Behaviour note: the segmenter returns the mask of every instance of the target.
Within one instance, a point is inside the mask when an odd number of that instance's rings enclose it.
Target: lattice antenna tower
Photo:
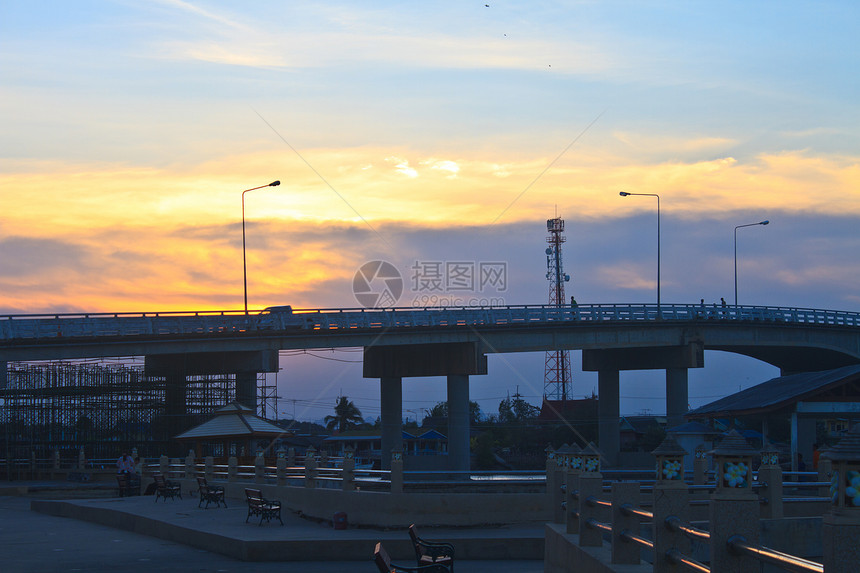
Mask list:
[[[563,234],[564,230],[564,220],[557,217],[547,220],[547,230],[549,234],[546,241],[549,245],[546,250],[547,270],[546,277],[549,282],[549,304],[560,307],[568,305],[565,295],[564,284],[570,280],[570,276],[564,273],[563,267],[561,246],[566,240]],[[544,398],[548,400],[559,400],[566,401],[571,395],[571,367],[569,351],[563,350],[547,351],[545,364]]]

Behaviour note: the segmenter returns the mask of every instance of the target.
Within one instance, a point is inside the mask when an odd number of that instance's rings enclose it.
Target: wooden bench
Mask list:
[[[374,552],[374,560],[380,573],[451,573],[451,569],[447,565],[440,563],[433,564],[415,567],[407,567],[392,563],[388,554],[381,542],[376,544]]]
[[[198,507],[202,505],[203,501],[206,501],[206,509],[211,503],[215,503],[217,507],[219,507],[222,502],[225,508],[227,508],[225,497],[225,491],[223,487],[210,485],[207,482],[206,478],[197,476],[199,500]]]
[[[260,516],[260,523],[257,525],[261,525],[264,519],[268,523],[271,519],[276,517],[284,526],[281,516],[281,502],[276,500],[268,500],[263,497],[261,491],[257,489],[246,488],[245,492],[248,505],[248,514],[246,518],[246,524],[251,516]]]
[[[174,482],[166,480],[163,474],[159,473],[155,473],[153,476],[156,486],[155,497],[155,502],[157,502],[160,496],[166,500],[167,498],[174,499],[178,496],[181,500],[181,486]]]
[[[418,566],[423,566],[433,564],[444,564],[453,572],[454,552],[454,547],[450,543],[440,542],[433,542],[422,539],[419,535],[415,523],[408,527],[408,532],[412,542],[415,552]]]

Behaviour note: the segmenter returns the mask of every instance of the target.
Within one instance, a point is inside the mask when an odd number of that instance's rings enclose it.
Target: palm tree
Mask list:
[[[347,396],[340,396],[335,406],[335,414],[324,417],[324,422],[328,430],[332,430],[336,429],[339,433],[347,430],[362,423],[363,419],[360,411],[353,402],[348,400]]]

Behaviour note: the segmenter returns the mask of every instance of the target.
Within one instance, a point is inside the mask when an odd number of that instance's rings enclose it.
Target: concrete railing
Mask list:
[[[782,519],[784,503],[799,499],[830,502],[830,497],[782,498],[782,486],[818,488],[829,486],[831,482],[782,482],[782,473],[777,466],[761,469],[755,489],[758,493],[739,493],[706,485],[688,485],[682,482],[659,482],[651,487],[635,482],[616,482],[605,486],[602,476],[597,472],[554,471],[548,472],[549,495],[556,510],[554,524],[548,524],[545,563],[547,573],[582,571],[650,571],[657,572],[682,571],[760,571],[761,561],[788,571],[825,572],[824,564],[759,545],[759,520]],[[856,540],[842,536],[827,545],[827,551],[850,555],[856,553]],[[706,525],[695,525],[690,518],[696,501],[705,501],[710,508]],[[709,489],[713,491],[706,500],[690,498]],[[643,551],[653,559],[650,565],[642,560]],[[609,552],[603,545],[609,540]]]
[[[691,304],[594,304],[590,305],[517,305],[486,307],[451,307],[356,309],[309,309],[246,314],[240,311],[48,314],[0,315],[0,341],[20,339],[46,339],[62,337],[120,337],[205,334],[223,334],[248,332],[301,330],[321,332],[331,330],[510,325],[567,322],[635,322],[715,320],[749,322],[775,322],[793,324],[859,327],[860,313],[842,311],[789,307],[751,306],[726,306]]]

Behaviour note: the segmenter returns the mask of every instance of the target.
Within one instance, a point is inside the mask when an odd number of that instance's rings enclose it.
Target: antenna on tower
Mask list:
[[[564,288],[564,283],[569,282],[570,276],[564,273],[561,252],[561,246],[566,240],[563,234],[564,230],[564,220],[557,216],[557,205],[556,208],[556,217],[547,221],[547,230],[549,234],[547,241],[549,245],[546,250],[547,266],[546,278],[549,282],[549,305],[561,307],[567,305]],[[569,351],[563,350],[546,352],[545,368],[544,399],[566,401],[571,395],[571,369]]]

